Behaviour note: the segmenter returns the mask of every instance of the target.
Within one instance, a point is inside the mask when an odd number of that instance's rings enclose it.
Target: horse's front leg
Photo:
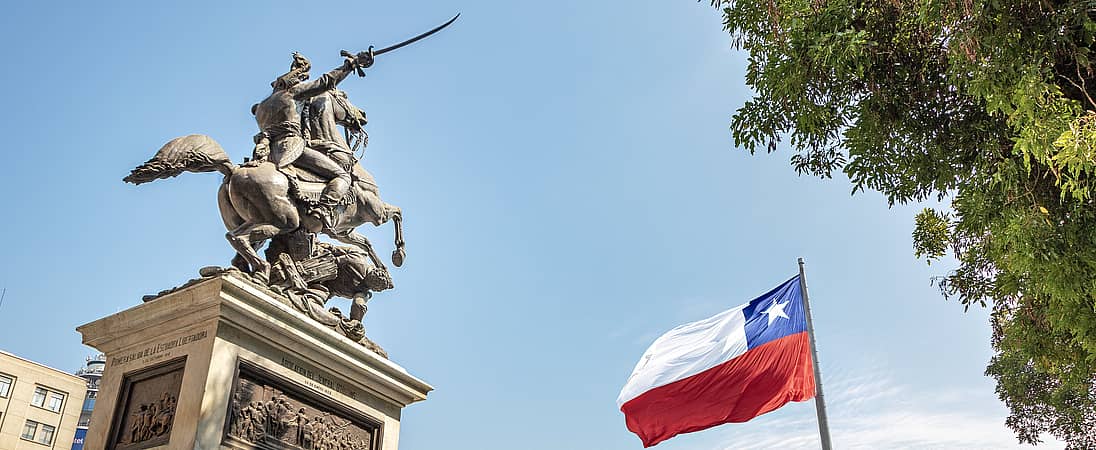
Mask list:
[[[378,267],[387,271],[387,268],[376,254],[369,240],[363,235],[352,229],[344,232],[327,235],[341,242],[357,246],[366,252],[373,264]]]
[[[405,244],[403,237],[402,220],[402,212],[400,208],[386,203],[385,209],[387,216],[392,220],[395,233],[395,238],[394,242],[395,246],[391,256],[393,264],[397,267],[401,267],[406,257]]]
[[[359,200],[355,214],[355,218],[363,223],[372,223],[376,226],[380,226],[390,220],[394,223],[395,235],[395,249],[392,254],[392,263],[398,267],[402,266],[406,256],[404,245],[402,226],[402,210],[398,207],[387,203],[380,199],[376,192],[364,188],[360,184],[356,186]],[[383,267],[378,261],[374,261],[378,266]]]

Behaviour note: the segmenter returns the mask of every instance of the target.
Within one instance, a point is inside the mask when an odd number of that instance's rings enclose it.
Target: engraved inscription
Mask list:
[[[235,390],[229,406],[229,420],[227,432],[230,441],[235,440],[239,443],[262,448],[282,449],[331,450],[372,450],[377,428],[348,418],[346,415],[303,399],[299,395],[242,371],[236,381]]]
[[[164,354],[174,348],[207,338],[208,336],[208,330],[178,337],[172,340],[167,341],[119,356],[112,357],[111,362],[112,366],[124,365],[134,361],[142,360],[144,358],[170,356],[170,353]],[[152,359],[160,359],[158,358],[149,358]]]
[[[317,371],[312,370],[305,366],[297,363],[287,357],[282,356],[281,365],[307,378],[313,382],[318,383],[318,385],[309,383],[311,387],[326,393],[330,394],[329,389],[342,394],[346,395],[351,398],[357,398],[357,393],[343,385],[343,384]]]

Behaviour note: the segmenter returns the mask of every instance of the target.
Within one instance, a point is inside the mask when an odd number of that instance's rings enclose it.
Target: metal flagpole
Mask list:
[[[816,410],[821,441],[823,450],[831,450],[832,447],[825,407],[821,375],[812,318],[805,277],[805,266],[803,258],[798,258],[800,285],[805,312],[815,381],[816,391]]]

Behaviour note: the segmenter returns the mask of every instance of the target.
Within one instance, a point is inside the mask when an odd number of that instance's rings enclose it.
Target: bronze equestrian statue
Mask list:
[[[248,162],[242,165],[235,165],[216,141],[206,135],[189,135],[172,140],[163,146],[152,159],[135,169],[124,180],[131,183],[140,184],[162,178],[174,177],[184,172],[220,172],[225,176],[218,193],[218,203],[223,220],[229,231],[226,236],[232,246],[250,267],[243,267],[262,280],[268,279],[270,264],[258,255],[256,249],[274,236],[290,233],[302,228],[312,233],[321,232],[342,242],[353,244],[365,250],[375,265],[384,267],[367,238],[354,230],[358,226],[368,222],[378,226],[393,219],[398,224],[402,214],[400,209],[381,200],[375,182],[364,169],[358,169],[359,179],[348,187],[352,201],[338,207],[329,227],[309,214],[309,197],[319,197],[329,184],[322,178],[296,167],[292,178],[268,159]],[[398,266],[402,264],[404,256],[402,230],[397,230],[396,249],[391,260]],[[353,116],[333,101],[330,111],[337,121]]]
[[[219,143],[208,136],[195,134],[170,140],[148,161],[132,170],[123,180],[136,185],[185,173],[220,172],[224,177],[217,194],[219,210],[227,230],[226,238],[237,253],[231,265],[252,275],[254,279],[284,293],[298,310],[351,338],[370,345],[361,323],[370,293],[392,288],[391,276],[367,238],[355,230],[366,222],[378,226],[390,221],[394,224],[395,246],[390,260],[398,268],[406,257],[400,208],[382,201],[374,177],[360,165],[354,151],[367,143],[365,114],[336,87],[354,71],[360,78],[374,63],[375,57],[425,38],[454,22],[459,14],[442,25],[391,47],[352,54],[343,50],[343,63],[314,80],[309,80],[310,60],[295,52],[289,71],[271,82],[272,92],[251,108],[260,132],[255,135],[251,158],[235,165]],[[349,319],[336,309],[323,309],[332,294],[353,299]],[[320,233],[354,247],[337,247],[315,240]],[[257,252],[269,241],[265,259]]]

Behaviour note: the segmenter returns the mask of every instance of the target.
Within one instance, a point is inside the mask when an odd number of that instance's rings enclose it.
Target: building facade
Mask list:
[[[104,355],[100,354],[93,357],[87,358],[86,365],[75,374],[85,380],[87,389],[71,450],[82,450],[90,420],[97,396],[106,361]]]
[[[87,389],[87,380],[8,353],[0,350],[0,450],[44,450],[48,449],[67,450],[71,448]]]

